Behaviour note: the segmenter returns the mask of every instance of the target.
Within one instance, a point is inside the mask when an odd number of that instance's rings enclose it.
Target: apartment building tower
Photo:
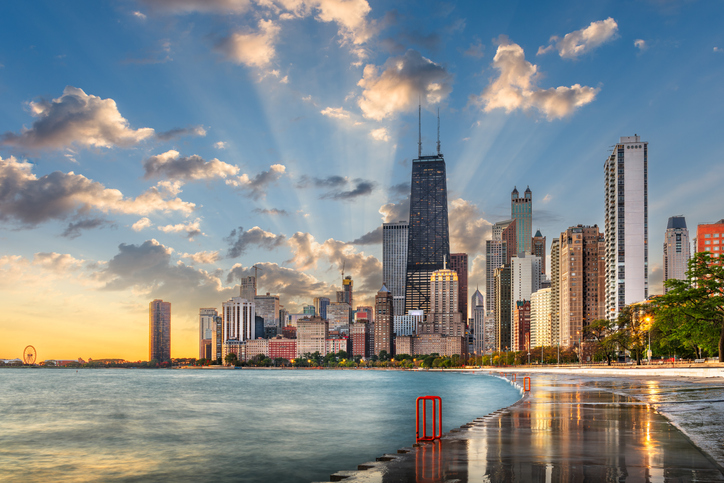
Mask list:
[[[171,360],[170,349],[171,308],[171,302],[165,302],[159,299],[156,299],[149,303],[149,360],[167,361]]]
[[[396,316],[405,315],[405,284],[407,269],[409,226],[408,222],[400,221],[395,223],[383,223],[383,281],[393,295],[394,308]]]
[[[684,216],[672,216],[668,220],[663,249],[664,269],[664,281],[671,279],[685,280],[688,267],[688,263],[691,256],[689,234]],[[668,292],[668,288],[664,287],[664,293]]]

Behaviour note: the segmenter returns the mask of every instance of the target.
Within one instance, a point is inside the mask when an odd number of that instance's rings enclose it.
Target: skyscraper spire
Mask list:
[[[419,101],[418,106],[418,134],[419,138],[418,143],[418,160],[421,156],[422,145],[421,136],[421,101]]]
[[[438,157],[441,153],[440,138],[440,123],[439,108],[438,106],[437,119],[437,151]]]

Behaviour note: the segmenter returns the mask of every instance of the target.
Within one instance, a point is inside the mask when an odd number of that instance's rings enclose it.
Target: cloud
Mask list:
[[[309,274],[291,268],[283,267],[275,263],[264,262],[254,264],[259,269],[257,273],[253,267],[244,267],[240,264],[235,264],[228,273],[225,282],[229,284],[244,277],[253,276],[258,276],[257,286],[263,288],[265,292],[279,294],[286,309],[292,311],[294,307],[308,304],[313,298],[325,294],[333,294],[333,287]]]
[[[90,218],[86,219],[82,219],[76,222],[72,222],[68,224],[61,236],[73,239],[81,235],[81,230],[87,230],[105,226],[108,222],[107,220],[100,218]]]
[[[593,101],[600,89],[583,86],[576,84],[570,87],[561,86],[556,88],[543,89],[536,86],[538,74],[536,66],[525,60],[524,50],[518,45],[510,42],[502,36],[492,66],[499,72],[499,76],[486,88],[477,101],[484,105],[484,111],[488,112],[500,108],[505,109],[508,113],[518,109],[526,111],[535,109],[544,114],[549,121],[558,118],[562,118],[570,115],[578,108]]]
[[[449,201],[449,226],[450,246],[451,252],[460,252],[467,253],[471,259],[477,254],[485,251],[485,241],[490,238],[490,234],[492,229],[492,223],[484,219],[478,207],[474,204],[461,198]]]
[[[547,203],[551,201],[553,197],[550,193],[548,194],[546,194],[541,201],[543,203]]]
[[[382,127],[382,128],[375,129],[371,131],[370,132],[371,137],[376,140],[386,142],[388,142],[390,139],[386,128]]]
[[[642,39],[636,39],[634,42],[635,47],[642,51],[646,50],[648,47],[647,43]]]
[[[556,49],[561,57],[568,59],[575,59],[582,55],[615,38],[618,31],[618,26],[616,22],[612,17],[605,20],[591,22],[588,27],[567,34],[561,39],[556,36],[551,37],[550,44],[546,47],[540,46],[537,55],[542,55]]]
[[[286,210],[274,208],[268,209],[260,209],[258,208],[253,210],[254,213],[272,216],[288,216],[289,214]]]
[[[464,55],[478,59],[481,59],[484,55],[484,51],[485,47],[478,38],[474,44],[471,43],[467,49],[463,53]]]
[[[367,292],[371,295],[379,289],[382,283],[382,264],[377,258],[371,255],[366,255],[362,252],[357,252],[353,245],[330,238],[323,243],[319,244],[311,234],[302,232],[297,232],[289,239],[288,243],[293,255],[287,262],[291,263],[299,270],[309,270],[318,267],[320,263],[325,262],[329,264],[328,269],[345,267],[345,274],[353,276],[357,281],[355,285],[355,291]]]
[[[85,215],[92,210],[109,213],[147,215],[154,212],[179,212],[189,215],[195,208],[195,204],[183,201],[176,196],[181,191],[179,183],[160,182],[135,198],[126,198],[119,190],[106,188],[104,185],[72,172],[66,173],[57,171],[39,178],[32,171],[33,165],[26,161],[18,161],[12,156],[7,159],[0,158],[0,220],[13,220],[27,226],[33,226],[49,220],[63,220],[72,215]]]
[[[355,185],[349,190],[333,190],[326,193],[321,196],[320,199],[330,199],[346,201],[350,201],[358,197],[368,195],[374,190],[375,186],[374,182],[357,178],[351,182]]]
[[[350,112],[341,107],[337,108],[328,107],[323,110],[319,112],[325,116],[337,119],[350,119]]]
[[[42,252],[40,253],[35,253],[32,264],[54,272],[60,273],[70,271],[78,270],[85,260],[77,259],[68,254],[61,254],[54,252],[46,253]]]
[[[273,164],[268,171],[262,171],[251,179],[247,174],[243,174],[237,177],[226,180],[226,184],[242,191],[248,196],[255,199],[266,197],[266,189],[272,184],[278,181],[284,174],[286,170],[286,166],[279,164]]]
[[[220,142],[216,142],[213,146],[214,148],[222,150],[227,148],[227,143],[222,141],[218,141]]]
[[[389,193],[395,196],[409,196],[411,191],[410,183],[406,182],[402,182],[392,186],[388,189]]]
[[[192,242],[194,238],[199,235],[206,236],[200,229],[200,221],[202,221],[198,218],[191,222],[191,221],[183,223],[172,225],[159,226],[158,229],[166,233],[177,233],[182,234],[187,237]]]
[[[391,58],[386,61],[381,72],[377,66],[370,64],[364,67],[363,77],[357,84],[364,89],[358,103],[364,116],[378,121],[391,116],[398,112],[410,111],[417,105],[420,98],[425,105],[441,103],[452,91],[452,77],[443,67],[424,57],[418,52],[414,50],[408,50],[403,56]]]
[[[8,132],[0,136],[0,144],[32,149],[61,149],[75,145],[83,147],[130,147],[152,136],[155,131],[151,128],[131,129],[127,120],[121,116],[113,99],[105,99],[92,95],[88,95],[81,89],[67,85],[61,97],[50,101],[42,100],[29,102],[30,113],[37,118],[31,128],[23,130],[20,134]]]
[[[269,66],[276,57],[275,44],[281,28],[271,20],[259,20],[258,31],[238,31],[223,39],[217,43],[216,50],[224,55],[230,61],[252,67],[263,68]]]
[[[207,13],[217,13],[221,14],[228,13],[244,13],[251,7],[251,0],[140,0],[146,5],[154,11],[182,14],[194,12]]]
[[[241,226],[236,229],[233,229],[228,237],[223,239],[229,244],[226,257],[231,259],[236,258],[244,254],[249,246],[256,246],[268,250],[272,250],[283,245],[286,239],[285,235],[281,234],[278,235],[264,230],[257,226],[245,231]]]
[[[132,225],[132,229],[137,232],[139,232],[146,228],[147,228],[153,225],[152,224],[149,218],[145,217],[142,218]]]
[[[139,11],[134,11],[133,14],[136,17],[142,20],[146,20],[147,16],[141,12]]]
[[[713,46],[713,52],[718,53],[724,52],[724,49],[715,46],[714,48]]]
[[[163,177],[169,179],[187,181],[218,178],[225,178],[238,174],[239,168],[221,161],[215,158],[207,162],[198,155],[193,155],[183,158],[177,150],[170,150],[164,153],[150,157],[143,162],[143,166],[145,171],[144,178],[148,179],[156,177]]]
[[[319,178],[315,177],[311,178],[304,174],[295,185],[299,188],[306,188],[312,186],[319,188],[336,188],[344,186],[348,183],[348,179],[344,177],[336,175],[332,175],[325,178]]]
[[[202,137],[206,136],[206,131],[203,126],[193,126],[185,128],[174,128],[168,131],[163,132],[159,132],[155,134],[156,138],[162,141],[167,141],[175,138],[189,135]]]
[[[383,222],[388,223],[402,221],[408,221],[410,209],[409,190],[407,196],[402,200],[396,203],[393,202],[385,204],[380,207],[379,212],[382,216]]]
[[[358,238],[348,243],[351,245],[364,245],[381,244],[383,240],[383,229],[381,225],[380,226]]]
[[[216,262],[221,258],[219,254],[221,252],[217,251],[203,251],[191,254],[187,253],[181,254],[181,258],[189,259],[198,264],[212,264]]]

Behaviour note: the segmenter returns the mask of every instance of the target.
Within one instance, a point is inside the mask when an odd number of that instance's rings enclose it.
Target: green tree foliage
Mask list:
[[[237,355],[234,353],[228,353],[224,358],[225,363],[228,365],[234,365],[237,361]]]
[[[695,253],[693,258],[689,261],[686,280],[669,279],[664,283],[669,292],[653,301],[656,328],[661,332],[663,338],[671,343],[677,341],[687,343],[700,353],[701,349],[712,354],[718,353],[720,363],[724,361],[724,265],[713,264],[709,252]]]
[[[595,343],[595,355],[606,361],[610,366],[618,348],[618,343],[615,336],[618,326],[617,322],[603,319],[593,321],[593,322],[584,328],[585,337],[587,341]]]

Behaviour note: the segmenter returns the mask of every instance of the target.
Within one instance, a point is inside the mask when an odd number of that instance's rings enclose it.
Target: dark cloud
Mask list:
[[[61,236],[73,239],[81,235],[81,230],[88,230],[105,226],[109,224],[107,220],[100,218],[91,218],[87,219],[82,219],[74,223],[72,222],[68,224]]]
[[[184,128],[174,128],[170,130],[162,132],[157,132],[155,135],[156,138],[162,141],[167,141],[178,137],[189,136],[189,135],[196,136],[205,136],[206,132],[203,126],[197,125],[199,126],[192,126]]]
[[[364,245],[381,244],[383,239],[383,229],[381,225],[380,226],[358,238],[348,243],[354,245]]]
[[[254,213],[272,216],[288,216],[289,214],[290,213],[283,209],[272,208],[270,209],[260,209],[258,208],[253,210]]]
[[[129,147],[153,135],[154,130],[150,128],[131,129],[127,120],[121,116],[114,99],[102,99],[96,96],[87,94],[81,89],[67,85],[61,97],[49,101],[42,99],[29,103],[31,114],[37,119],[29,129],[24,130],[19,134],[9,132],[0,136],[0,144],[11,145],[31,149],[58,149],[77,145],[85,147],[104,147],[109,148],[114,146]]]
[[[436,50],[440,44],[440,36],[436,33],[432,33],[424,35],[416,31],[402,33],[399,37],[402,43],[409,45],[416,45],[428,50]]]
[[[375,186],[374,182],[361,179],[357,179],[353,180],[354,186],[351,190],[337,190],[326,193],[319,198],[322,199],[331,199],[345,201],[350,201],[358,197],[368,195],[374,190]]]
[[[213,159],[207,162],[201,157],[197,155],[185,156],[180,156],[179,151],[171,150],[165,153],[153,156],[143,161],[144,177],[146,179],[163,177],[169,179],[186,181],[219,178],[225,178],[236,175],[239,171],[239,167],[228,164],[217,159]]]
[[[309,177],[306,175],[302,175],[296,185],[299,188],[306,188],[311,187],[325,189],[329,189],[341,187],[347,185],[348,179],[344,177],[336,175],[329,176],[325,178]]]
[[[256,246],[268,250],[272,250],[284,244],[286,237],[282,234],[278,235],[264,230],[256,226],[251,229],[246,231],[241,226],[232,230],[229,236],[223,239],[229,244],[227,251],[227,258],[231,259],[236,258],[244,254],[249,246]]]
[[[404,197],[405,196],[409,196],[411,191],[410,183],[403,182],[392,186],[388,189],[391,195]]]
[[[226,279],[227,285],[243,277],[253,276],[258,273],[257,285],[266,292],[278,294],[283,298],[286,306],[287,298],[300,297],[310,302],[312,298],[322,295],[332,295],[333,289],[326,283],[321,281],[310,275],[294,269],[282,267],[275,263],[264,262],[254,264],[259,268],[257,272],[251,267],[244,268],[241,264],[236,264],[229,272]]]
[[[286,166],[279,164],[270,165],[269,171],[263,171],[252,178],[245,174],[235,177],[226,180],[226,184],[234,187],[245,193],[246,196],[255,199],[264,198],[268,187],[279,180],[284,174],[286,170]]]

